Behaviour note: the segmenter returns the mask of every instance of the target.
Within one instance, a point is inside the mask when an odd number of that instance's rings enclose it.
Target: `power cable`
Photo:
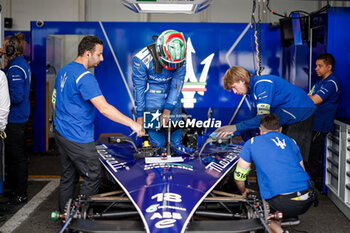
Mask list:
[[[251,19],[252,29],[251,38],[251,42],[253,57],[254,70],[256,70],[256,76],[260,76],[262,71],[261,66],[261,24],[260,13],[258,16],[258,22],[256,22],[255,17],[256,4],[256,0],[253,0],[252,15]],[[256,55],[254,49],[253,39],[253,35],[254,33]],[[256,64],[257,68],[258,69],[255,69],[255,64]],[[257,62],[255,63],[255,58],[257,59]]]
[[[258,15],[258,22],[256,22],[255,17],[256,4],[256,0],[253,0],[252,19],[252,23],[254,32],[255,44],[256,54],[255,56],[257,60],[256,65],[257,65],[256,74],[258,76],[262,75],[261,74],[262,69],[261,68],[261,25],[260,12]],[[254,70],[255,68],[255,62],[254,64]],[[254,55],[254,52],[253,53]]]
[[[298,10],[294,11],[291,12],[288,17],[279,13],[275,12],[276,11],[271,10],[269,6],[270,2],[271,1],[267,0],[266,3],[266,7],[270,13],[281,17],[284,18],[289,18],[296,19],[301,18],[306,16],[292,17],[290,16],[294,13],[302,13],[308,16],[321,13],[328,10],[330,7],[329,1],[327,1],[327,5],[318,10],[314,12],[309,13],[302,10]]]
[[[252,55],[253,55],[252,57],[254,69],[254,71],[256,70],[255,59],[254,44],[253,40],[254,36],[256,21],[255,20],[255,14],[254,16],[255,12],[256,4],[256,0],[253,0],[252,14],[251,17],[251,45]]]
[[[269,4],[269,0],[267,0],[266,4],[266,8],[268,9],[270,13],[284,18],[287,17],[283,15],[273,11],[273,10],[270,9]]]
[[[256,25],[255,32],[255,40],[256,48],[257,68],[257,73],[256,71],[257,76],[260,76],[261,74],[262,69],[261,64],[261,31],[261,26],[260,19]]]

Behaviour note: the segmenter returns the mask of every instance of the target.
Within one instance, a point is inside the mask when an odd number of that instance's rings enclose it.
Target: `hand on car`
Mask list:
[[[246,196],[250,193],[253,193],[257,191],[247,188],[245,188],[245,190],[242,194],[243,197],[248,197]]]
[[[219,132],[218,133],[216,137],[227,137],[229,135],[233,135],[237,130],[236,125],[225,125],[227,126],[223,126],[217,129],[215,132]]]
[[[161,126],[164,127],[168,126],[169,121],[170,117],[170,110],[166,109],[165,108],[161,116]]]
[[[135,122],[131,125],[131,129],[135,132],[136,132],[137,136],[140,137],[144,136],[145,134],[145,130],[144,130],[142,125],[137,122]]]

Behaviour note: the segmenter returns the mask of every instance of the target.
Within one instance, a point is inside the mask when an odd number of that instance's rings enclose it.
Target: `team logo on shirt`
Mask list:
[[[276,137],[276,141],[275,139],[271,139],[276,145],[277,147],[281,147],[281,149],[285,149],[286,146],[285,139],[282,139],[282,141],[278,138],[280,137]]]
[[[67,79],[67,73],[65,73],[62,78],[62,75],[61,78],[61,84],[60,82],[61,92],[62,92],[66,81]]]

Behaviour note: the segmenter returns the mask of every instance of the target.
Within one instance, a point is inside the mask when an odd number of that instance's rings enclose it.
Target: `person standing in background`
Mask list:
[[[324,166],[324,147],[326,135],[334,130],[334,121],[337,109],[338,108],[341,94],[341,87],[338,79],[333,72],[335,61],[334,57],[328,53],[322,53],[316,59],[316,68],[315,68],[317,75],[321,78],[313,87],[308,95],[313,101],[317,107],[314,116],[314,121],[312,135],[312,141],[310,151],[310,157],[308,163],[306,163],[306,168],[309,173],[311,178],[315,183],[315,187],[321,191],[323,186]]]
[[[30,113],[30,108],[29,95],[31,79],[31,70],[29,65],[24,58],[24,35],[20,33],[7,38],[5,45],[5,58],[8,62],[6,69],[6,74],[8,82],[10,98],[11,102],[7,128],[6,127],[7,140],[5,141],[6,149],[6,161],[8,169],[5,185],[11,190],[9,202],[12,204],[19,204],[27,202],[28,163],[25,151],[25,129]]]

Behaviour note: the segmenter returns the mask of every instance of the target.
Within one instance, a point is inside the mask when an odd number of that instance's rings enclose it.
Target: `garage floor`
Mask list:
[[[7,222],[0,222],[0,231],[3,233],[7,232],[22,233],[50,233],[59,232],[61,227],[60,223],[50,221],[50,212],[57,209],[58,189],[60,169],[59,155],[54,152],[52,153],[39,153],[30,155],[29,171],[30,179],[28,193],[30,200],[26,205],[16,207],[17,212],[7,216]],[[294,232],[296,233],[304,232],[314,233],[312,232],[323,233],[329,232],[336,233],[349,232],[350,226],[350,220],[345,217],[329,199],[326,195],[319,195],[320,203],[318,207],[311,207],[307,213],[299,217],[301,221],[299,225],[285,227],[290,233]],[[0,203],[5,201],[5,197],[0,197]]]

